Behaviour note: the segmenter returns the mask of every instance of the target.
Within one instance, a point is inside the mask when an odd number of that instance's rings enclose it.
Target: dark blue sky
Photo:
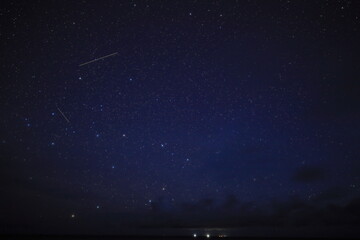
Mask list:
[[[85,1],[4,1],[0,7],[1,103],[0,185],[2,193],[0,211],[0,233],[103,233],[116,234],[131,227],[160,227],[158,231],[170,227],[264,227],[335,226],[357,227],[360,223],[360,158],[359,144],[360,128],[360,53],[360,4],[356,1]],[[82,64],[113,53],[117,54],[86,64]]]

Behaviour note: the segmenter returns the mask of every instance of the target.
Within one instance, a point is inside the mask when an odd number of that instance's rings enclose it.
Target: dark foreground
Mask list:
[[[89,240],[134,240],[154,240],[158,239],[163,240],[221,240],[273,240],[277,239],[288,240],[292,239],[303,240],[331,239],[335,239],[335,237],[318,237],[314,238],[314,237],[309,238],[297,237],[239,237],[217,236],[212,236],[208,238],[205,236],[190,237],[182,236],[97,236],[75,235],[0,235],[0,239],[6,239],[11,240],[15,239],[34,240],[41,239],[39,240],[44,240],[48,239],[53,240],[58,240],[62,239],[67,240],[80,240],[80,239],[84,240],[88,239]],[[342,239],[356,239],[356,236],[347,236]]]

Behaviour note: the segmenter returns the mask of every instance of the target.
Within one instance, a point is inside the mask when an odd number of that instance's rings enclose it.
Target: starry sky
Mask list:
[[[0,123],[0,233],[56,233],[119,234],[128,229],[154,229],[159,233],[166,228],[239,228],[264,227],[286,229],[311,225],[328,229],[336,227],[357,228],[360,224],[360,123],[360,1],[214,1],[196,0],[68,1],[25,0],[21,1],[2,1],[0,9],[0,50],[1,54]]]

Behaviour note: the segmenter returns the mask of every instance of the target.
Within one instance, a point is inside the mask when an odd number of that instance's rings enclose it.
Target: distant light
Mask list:
[[[194,232],[193,237],[196,238],[197,236],[196,232],[195,234]]]
[[[75,214],[73,214],[72,213],[71,218],[75,218]]]
[[[206,237],[209,238],[210,238],[210,234],[206,234]]]
[[[113,164],[112,169],[115,169],[115,166]]]
[[[95,207],[98,209],[101,207],[98,205]]]

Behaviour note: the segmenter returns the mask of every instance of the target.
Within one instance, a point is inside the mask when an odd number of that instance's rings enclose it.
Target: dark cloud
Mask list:
[[[206,198],[194,203],[190,203],[186,202],[181,204],[181,207],[182,211],[189,212],[189,211],[192,212],[207,211],[211,210],[214,206],[214,199],[210,198]]]
[[[360,198],[355,198],[357,199],[353,199],[348,205],[346,205],[345,209],[348,213],[353,214],[358,216],[358,219],[360,219]]]
[[[349,193],[350,192],[346,189],[341,187],[333,187],[324,191],[315,198],[316,201],[334,201],[342,199],[346,197]]]
[[[293,180],[297,182],[302,182],[306,183],[311,182],[315,182],[324,179],[325,175],[325,174],[322,168],[317,167],[313,166],[305,166],[300,168],[298,168],[293,177]]]
[[[324,226],[355,226],[360,224],[360,199],[354,199],[346,204],[339,204],[323,202],[325,204],[319,204],[320,199],[336,199],[341,191],[330,189],[327,193],[315,200],[308,201],[295,196],[285,201],[275,201],[270,204],[259,205],[251,202],[242,202],[232,195],[228,195],[224,200],[218,202],[213,199],[207,198],[194,203],[185,203],[175,206],[173,210],[177,212],[177,216],[167,214],[166,210],[157,209],[153,222],[148,222],[144,225],[150,226],[185,227],[195,226],[200,227],[230,227],[234,228],[245,227],[260,227],[264,226],[275,227]]]
[[[160,197],[157,201],[153,201],[151,204],[151,208],[154,213],[160,213],[169,211],[174,209],[174,205],[171,199],[163,197]]]
[[[226,209],[230,209],[230,210],[235,208],[239,203],[239,202],[236,196],[232,194],[231,194],[227,196],[223,206],[225,210]]]

